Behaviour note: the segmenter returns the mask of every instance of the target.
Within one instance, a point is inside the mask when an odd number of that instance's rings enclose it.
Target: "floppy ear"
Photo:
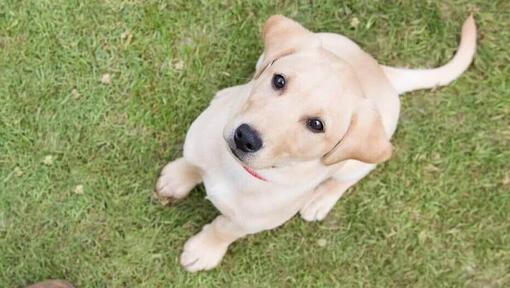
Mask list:
[[[380,115],[373,105],[368,100],[364,100],[359,108],[355,111],[349,128],[344,136],[336,146],[322,157],[322,161],[326,166],[350,159],[358,160],[367,163],[379,163],[389,159],[392,153],[392,146],[386,133],[383,126]]]
[[[285,55],[291,54],[300,49],[308,47],[320,47],[320,41],[313,33],[306,29],[298,23],[286,17],[279,15],[273,15],[265,23],[263,29],[262,36],[264,44],[264,55],[263,60],[256,73],[255,78],[259,76],[261,72],[277,59]]]

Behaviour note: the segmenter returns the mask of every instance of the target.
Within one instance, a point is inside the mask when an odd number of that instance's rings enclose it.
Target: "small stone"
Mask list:
[[[80,184],[81,185],[77,185],[74,190],[74,193],[79,194],[83,194],[84,190],[84,186]]]
[[[19,177],[23,175],[23,171],[20,169],[22,168],[16,167],[15,166],[14,173],[17,177]]]
[[[353,17],[350,22],[350,26],[355,29],[357,28],[360,23],[359,19],[357,17]]]
[[[327,240],[325,239],[321,239],[317,240],[317,245],[321,247],[325,247],[327,244]]]
[[[54,164],[53,163],[54,160],[52,155],[47,155],[43,160],[43,164],[48,165],[46,166],[50,166]]]
[[[110,85],[112,83],[111,76],[110,74],[106,73],[107,74],[103,74],[101,78],[101,83],[106,85]]]

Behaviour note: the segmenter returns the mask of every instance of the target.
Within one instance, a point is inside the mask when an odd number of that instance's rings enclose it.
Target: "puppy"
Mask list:
[[[218,265],[231,243],[243,236],[278,227],[299,212],[305,221],[322,220],[346,190],[374,169],[376,165],[390,158],[392,151],[390,139],[396,128],[400,109],[399,93],[445,85],[461,75],[471,63],[476,47],[476,27],[472,15],[464,22],[459,49],[450,62],[440,68],[419,70],[396,68],[381,65],[352,41],[341,35],[329,33],[312,33],[296,22],[283,16],[271,16],[265,24],[263,30],[264,51],[257,63],[254,77],[248,83],[219,91],[204,112],[193,122],[186,136],[183,157],[172,161],[164,167],[156,185],[156,196],[169,200],[184,199],[197,184],[204,182],[208,198],[222,214],[186,242],[179,262],[189,271],[208,270]]]

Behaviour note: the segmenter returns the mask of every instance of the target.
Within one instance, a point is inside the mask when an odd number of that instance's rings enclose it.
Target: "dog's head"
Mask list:
[[[392,147],[382,125],[381,117],[370,101],[364,97],[361,87],[353,70],[347,63],[321,47],[320,39],[314,34],[295,22],[282,16],[272,16],[265,24],[263,33],[264,57],[255,74],[253,87],[247,100],[225,127],[224,137],[234,156],[240,160],[244,166],[254,170],[278,168],[301,163],[320,160],[323,165],[331,165],[349,159],[354,159],[369,163],[376,163],[384,161],[391,156]]]

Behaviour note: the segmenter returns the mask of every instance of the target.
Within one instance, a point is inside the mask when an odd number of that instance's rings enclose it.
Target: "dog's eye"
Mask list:
[[[320,119],[316,118],[311,118],[306,121],[306,125],[308,129],[315,133],[323,133],[324,131],[324,125],[322,121]]]
[[[274,74],[272,81],[273,88],[277,90],[281,89],[285,87],[286,81],[283,75],[279,74]]]

